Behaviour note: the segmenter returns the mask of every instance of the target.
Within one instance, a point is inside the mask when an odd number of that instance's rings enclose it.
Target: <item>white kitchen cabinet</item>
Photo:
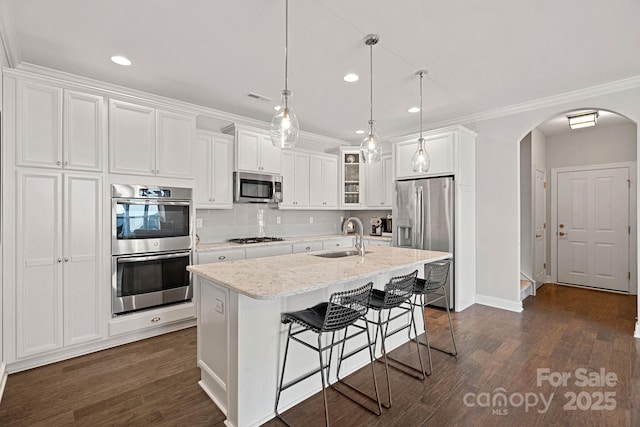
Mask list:
[[[16,358],[20,359],[72,345],[101,339],[101,322],[100,297],[103,292],[104,281],[101,274],[102,218],[102,182],[100,177],[35,171],[18,170],[17,175],[17,230],[16,263],[17,267],[15,320],[16,330]]]
[[[283,201],[280,205],[281,208],[300,208],[309,206],[310,191],[309,174],[309,155],[307,154],[290,150],[282,150],[282,166],[283,188]]]
[[[201,251],[197,253],[197,264],[205,264],[222,262],[229,261],[240,260],[245,259],[245,248],[227,248],[223,249],[210,251]]]
[[[196,135],[193,158],[194,162],[193,168],[195,177],[193,198],[196,208],[209,209],[231,209],[233,205],[233,173],[232,169],[233,161],[233,137],[212,132],[198,131]]]
[[[104,99],[100,96],[64,89],[55,86],[18,79],[16,101],[16,165],[76,170],[95,171],[102,171],[102,153],[104,148],[103,113]]]
[[[171,112],[112,99],[109,102],[109,128],[110,172],[117,173],[140,175],[153,175],[167,177],[187,178],[192,177],[192,147],[195,136],[195,116],[185,113]]]
[[[303,253],[310,252],[319,251],[323,249],[322,241],[313,241],[309,242],[299,242],[293,243],[292,248],[292,253],[296,254],[297,253]]]
[[[418,138],[397,142],[394,146],[395,169],[396,179],[447,175],[454,174],[454,133],[451,131],[436,131],[433,133],[428,132],[423,134],[425,141],[425,148],[430,158],[430,167],[426,173],[418,173],[413,171],[411,166],[412,162],[412,158],[418,147]]]
[[[346,209],[361,208],[365,206],[363,198],[364,182],[364,168],[360,161],[361,155],[359,149],[352,149],[340,148],[341,176],[341,188],[340,209]]]
[[[338,197],[338,187],[337,183],[338,177],[337,157],[325,157],[310,155],[309,164],[309,206],[320,209],[337,209],[338,205],[337,201]]]
[[[233,125],[223,129],[223,133],[231,133],[235,135],[235,166],[236,170],[258,173],[264,173],[281,174],[281,149],[274,146],[271,141],[270,135],[266,132],[255,129],[250,129],[238,128]]]
[[[371,207],[391,209],[393,204],[394,188],[394,179],[392,167],[393,163],[391,154],[383,155],[380,162],[368,164],[364,165],[366,184],[366,207]]]
[[[192,148],[195,135],[195,115],[160,110],[156,110],[157,142],[156,150],[157,153],[155,174],[161,176],[183,178],[190,178],[193,176],[192,165]]]

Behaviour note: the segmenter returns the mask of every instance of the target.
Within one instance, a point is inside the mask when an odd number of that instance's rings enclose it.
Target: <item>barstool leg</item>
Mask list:
[[[276,396],[275,407],[275,413],[278,418],[286,424],[289,425],[287,421],[283,419],[281,415],[278,411],[278,406],[282,388],[287,358],[289,345],[292,326],[294,324],[290,323],[289,326],[286,343],[283,364],[278,388]]]
[[[326,391],[326,384],[324,372],[324,364],[322,354],[322,344],[321,340],[322,336],[322,333],[318,333],[318,351],[320,367],[320,372],[322,384],[323,402],[324,400],[325,418],[326,426],[329,427],[329,416],[327,400]]]
[[[420,304],[423,322],[426,344],[419,342],[416,332],[416,341],[426,346],[428,350],[429,364],[429,372],[426,374],[429,375],[433,372],[432,361],[431,347],[429,341],[427,327],[425,314],[424,309],[425,311],[424,298],[424,294],[420,294],[419,298],[420,300]]]
[[[390,408],[392,404],[391,390],[389,372],[389,368],[387,355],[385,343],[385,335],[382,328],[382,309],[378,313],[378,320],[376,328],[376,341],[378,329],[380,331],[381,343],[381,350],[384,361],[386,378],[387,382],[388,396],[388,405],[382,405],[386,408]]]
[[[452,324],[450,313],[449,304],[446,289],[443,289],[445,298],[446,307],[448,318],[450,329],[451,334],[452,338],[454,352],[448,354],[450,354],[454,356],[457,356],[458,352]]]
[[[375,371],[374,360],[375,360],[373,347],[375,344],[372,345],[370,333],[368,328],[366,319],[364,319],[365,326],[367,337],[369,348],[370,359],[371,363],[370,362],[374,383],[374,387],[376,396],[376,400],[378,405],[378,415],[380,415],[382,410],[381,409],[381,403],[377,381]]]
[[[416,347],[422,375],[422,380],[424,380],[425,379],[427,375],[425,371],[419,344],[417,338],[418,334],[417,333],[417,328],[414,315],[413,306],[409,300],[408,302],[410,310],[411,320],[411,325],[409,326],[413,326],[414,332],[416,336]],[[411,329],[410,327],[409,330]]]

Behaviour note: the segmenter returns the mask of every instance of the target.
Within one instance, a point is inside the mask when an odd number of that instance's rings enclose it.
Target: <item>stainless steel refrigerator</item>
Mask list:
[[[393,207],[393,246],[449,252],[454,254],[454,188],[453,177],[437,177],[403,181],[396,181],[396,197]],[[446,290],[451,310],[454,308],[454,269],[452,264]],[[433,304],[444,307],[444,299]],[[425,267],[425,275],[428,274],[428,263]]]

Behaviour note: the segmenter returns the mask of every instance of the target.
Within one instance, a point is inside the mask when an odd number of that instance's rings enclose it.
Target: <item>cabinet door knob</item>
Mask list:
[[[60,259],[59,257],[57,260],[58,263],[61,263],[62,261],[61,257]]]
[[[61,165],[63,163],[61,161],[57,161],[56,163],[57,165]]]
[[[68,262],[69,260],[68,256],[67,258],[66,256],[64,259],[65,262]]]

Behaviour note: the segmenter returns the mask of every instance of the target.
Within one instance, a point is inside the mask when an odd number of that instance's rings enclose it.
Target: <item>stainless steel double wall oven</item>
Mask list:
[[[191,299],[193,293],[190,274],[186,269],[191,261],[193,216],[192,189],[184,188],[113,184],[111,188],[112,204],[112,314],[115,315],[137,310]]]

